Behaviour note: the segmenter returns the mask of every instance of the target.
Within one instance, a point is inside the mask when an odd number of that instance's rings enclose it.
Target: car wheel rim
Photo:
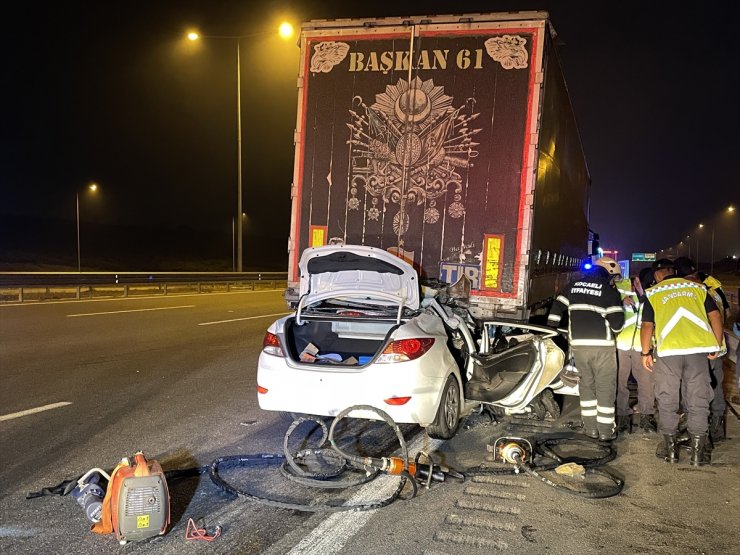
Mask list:
[[[456,422],[458,410],[457,409],[458,402],[457,401],[457,397],[455,393],[455,387],[451,386],[448,390],[446,395],[445,404],[446,422],[449,428],[453,428]]]

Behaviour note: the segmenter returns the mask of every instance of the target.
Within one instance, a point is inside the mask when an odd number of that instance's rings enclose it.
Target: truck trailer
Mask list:
[[[562,286],[578,272],[587,252],[590,177],[547,12],[506,13],[312,21],[302,24],[291,219],[287,300],[298,301],[300,256],[306,249],[326,245],[362,245],[383,249],[409,262],[417,270],[421,283],[440,289],[457,284],[471,315],[477,319],[503,318],[525,323],[536,310],[544,308]]]

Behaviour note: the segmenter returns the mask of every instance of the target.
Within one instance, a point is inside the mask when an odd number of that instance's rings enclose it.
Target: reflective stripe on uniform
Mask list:
[[[614,416],[612,415],[613,416],[607,417],[597,416],[597,423],[606,424],[612,424],[614,421]]]
[[[581,409],[581,415],[585,417],[592,416],[597,416],[597,409],[591,409],[587,410]]]
[[[720,349],[715,346],[713,347],[699,347],[680,349],[675,349],[661,350],[658,357],[693,354],[713,353],[718,351]]]
[[[571,339],[571,345],[576,346],[614,346],[614,339]]]
[[[570,301],[565,297],[563,295],[559,295],[556,299],[557,301],[562,303],[563,305],[568,306],[570,305]]]
[[[602,307],[596,305],[586,304],[573,304],[569,307],[571,311],[580,310],[587,310],[595,312],[604,315],[606,314],[607,310]],[[621,308],[618,309],[621,311]]]
[[[585,400],[581,399],[580,402],[581,407],[596,407],[597,405],[597,401],[596,399],[592,400]]]
[[[701,328],[706,331],[710,331],[708,323],[699,317],[683,307],[679,307],[663,328],[660,335],[661,339],[665,338],[667,334],[671,332],[676,325],[682,318],[686,318]]]

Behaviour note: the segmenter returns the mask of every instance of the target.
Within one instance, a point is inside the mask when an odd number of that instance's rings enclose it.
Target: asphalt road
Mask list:
[[[684,463],[670,467],[654,456],[656,436],[636,433],[616,441],[618,457],[608,468],[625,478],[626,487],[619,496],[602,500],[585,499],[557,491],[527,476],[486,476],[461,484],[449,482],[423,490],[412,501],[399,500],[379,511],[315,515],[269,507],[223,494],[205,476],[171,482],[173,526],[166,536],[120,547],[113,537],[91,534],[82,511],[69,496],[25,500],[25,494],[76,476],[93,467],[111,468],[121,458],[140,449],[160,461],[167,470],[205,465],[220,455],[279,453],[288,423],[278,415],[258,410],[255,387],[256,362],[265,328],[285,308],[280,291],[125,300],[0,306],[0,417],[62,402],[70,404],[0,421],[0,553],[266,553],[270,554],[395,553],[439,554],[508,552],[551,553],[739,553],[736,522],[740,522],[739,440],[730,438],[714,451],[713,466],[696,469]],[[486,445],[505,434],[535,438],[565,431],[574,408],[567,404],[563,418],[539,428],[527,421],[509,419],[497,424],[473,417],[451,442],[432,442],[414,426],[403,427],[413,453],[423,448],[456,470],[486,464]],[[308,503],[362,503],[383,498],[396,488],[396,478],[381,478],[359,488],[332,493],[304,490],[287,483],[274,468],[228,473],[228,479],[259,495]],[[392,432],[379,423],[348,422],[343,432],[357,450],[386,455],[397,444]],[[211,544],[184,541],[188,517],[210,529],[222,525],[223,535]],[[740,437],[740,423],[730,414],[728,431],[731,438]],[[583,488],[577,479],[562,485]]]

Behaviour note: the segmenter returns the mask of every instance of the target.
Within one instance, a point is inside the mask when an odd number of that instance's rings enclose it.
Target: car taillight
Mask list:
[[[385,399],[384,402],[389,405],[394,406],[401,406],[407,403],[411,398],[411,396],[407,396],[403,397],[393,397]]]
[[[396,340],[389,344],[375,362],[377,364],[403,362],[417,359],[427,352],[432,346],[435,340],[432,338],[414,338],[408,339]]]
[[[277,336],[267,331],[263,340],[263,352],[275,356],[283,357],[285,356]]]

